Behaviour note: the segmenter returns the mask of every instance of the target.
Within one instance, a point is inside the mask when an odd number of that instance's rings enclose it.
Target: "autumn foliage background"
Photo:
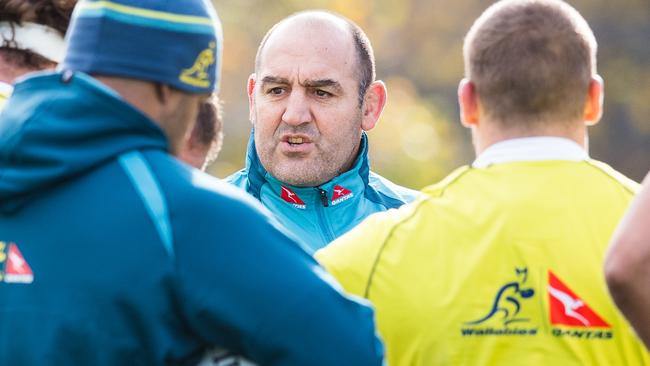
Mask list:
[[[223,178],[243,167],[250,128],[246,90],[246,79],[253,72],[256,49],[266,31],[275,23],[293,12],[308,9],[328,9],[344,15],[355,21],[366,31],[375,49],[378,78],[386,82],[389,94],[387,106],[377,126],[370,133],[371,164],[374,170],[397,183],[418,189],[435,182],[456,167],[471,162],[474,156],[468,131],[460,126],[456,97],[457,82],[463,77],[462,45],[463,37],[475,19],[492,1],[465,0],[230,0],[213,1],[223,22],[225,40],[221,90],[224,107],[225,134],[224,147],[218,160],[209,167],[209,173]],[[588,20],[599,43],[598,70],[605,80],[605,109],[601,122],[590,130],[590,152],[592,157],[605,161],[633,179],[640,180],[650,167],[650,0],[569,0],[571,4]]]

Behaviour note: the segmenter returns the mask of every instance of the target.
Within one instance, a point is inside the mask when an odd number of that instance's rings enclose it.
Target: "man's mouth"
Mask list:
[[[282,139],[283,142],[285,142],[291,146],[297,146],[305,144],[308,144],[312,142],[310,138],[308,136],[302,135],[294,135],[292,136],[284,136]]]
[[[288,138],[287,142],[292,145],[302,144],[303,142],[303,138],[301,137],[292,137]]]

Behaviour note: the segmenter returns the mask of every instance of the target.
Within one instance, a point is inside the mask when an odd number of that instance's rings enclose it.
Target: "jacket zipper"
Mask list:
[[[327,193],[325,190],[318,188],[316,189],[318,189],[322,205],[325,207],[328,207],[328,200]]]
[[[320,225],[323,230],[326,239],[328,243],[334,240],[335,236],[325,216],[324,208],[329,206],[329,200],[326,191],[322,189],[317,187],[316,189],[318,192],[322,206],[317,204],[317,208],[316,209],[318,217],[319,217]]]

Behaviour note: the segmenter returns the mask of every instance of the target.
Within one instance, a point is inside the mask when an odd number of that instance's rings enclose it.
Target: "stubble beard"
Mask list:
[[[349,136],[350,140],[335,145],[323,146],[321,137],[313,141],[315,150],[307,158],[300,154],[288,155],[278,152],[281,133],[276,132],[271,143],[259,144],[256,138],[256,148],[259,159],[266,171],[281,182],[298,187],[317,187],[331,180],[350,169],[358,154],[361,133],[359,129],[358,136]],[[342,146],[346,148],[341,151]]]

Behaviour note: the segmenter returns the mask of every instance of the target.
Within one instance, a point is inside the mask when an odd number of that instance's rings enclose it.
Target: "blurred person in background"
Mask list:
[[[50,69],[54,69],[61,60],[64,52],[64,38],[76,0],[0,0],[0,110],[11,93],[13,81],[24,74],[35,71]]]
[[[609,289],[616,303],[643,340],[647,348],[650,349],[650,225],[648,225],[650,218],[650,175],[647,175],[641,191],[622,220],[613,237],[610,250],[606,258],[605,269],[606,278]]]
[[[372,47],[366,35],[356,24],[337,14],[321,11],[308,11],[292,15],[273,26],[263,38],[256,55],[255,72],[248,80],[250,114],[253,130],[247,153],[246,168],[225,179],[244,189],[271,210],[285,227],[299,238],[312,250],[317,250],[356,225],[372,213],[398,207],[415,199],[419,193],[397,185],[370,171],[368,159],[368,138],[365,132],[371,130],[376,124],[386,103],[387,93],[384,83],[375,79],[375,62]]]
[[[185,142],[182,146],[178,154],[179,159],[198,169],[203,170],[216,159],[223,144],[223,130],[222,107],[217,95],[212,97],[201,103],[197,116],[196,122]]]
[[[11,94],[13,81],[17,78],[31,72],[55,68],[62,59],[65,49],[64,38],[76,0],[0,0],[0,36],[2,42],[0,46],[0,110]],[[199,169],[203,169],[216,158],[221,147],[223,137],[222,132],[221,107],[216,96],[202,103],[198,113],[196,125],[192,128],[190,136],[179,153],[180,159]]]
[[[170,154],[177,154],[196,119],[200,104],[217,91],[222,42],[220,22],[210,2],[202,0],[168,1],[130,0],[101,1],[81,0],[76,7],[68,36],[68,47],[58,72],[39,73],[18,82],[0,117],[0,339],[0,365],[194,365],[218,347],[262,365],[382,365],[383,348],[375,333],[372,308],[342,294],[332,279],[280,226],[256,200],[231,186],[178,161]]]
[[[375,307],[379,331],[385,342],[389,365],[648,365],[648,354],[608,295],[602,265],[610,236],[639,186],[605,164],[588,158],[587,127],[600,121],[604,85],[596,70],[596,40],[587,23],[573,7],[559,0],[507,0],[494,3],[475,22],[464,40],[465,77],[458,90],[462,124],[471,129],[477,158],[472,165],[458,169],[441,182],[423,190],[427,197],[393,211],[376,214],[316,254],[316,258],[339,280],[347,291],[370,300]]]

